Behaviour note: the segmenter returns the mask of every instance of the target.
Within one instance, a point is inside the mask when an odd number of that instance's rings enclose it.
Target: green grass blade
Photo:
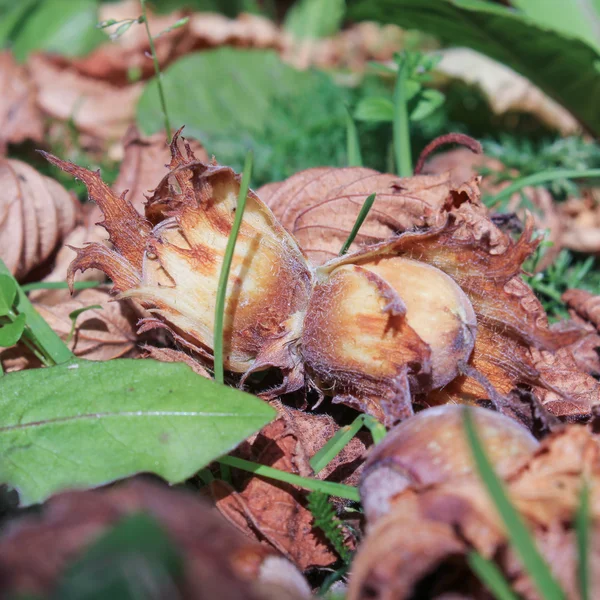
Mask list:
[[[497,600],[519,600],[517,595],[513,591],[501,572],[495,563],[487,559],[478,552],[472,551],[468,556],[468,563],[472,571],[477,575],[479,579]]]
[[[353,167],[362,167],[363,163],[358,133],[356,125],[348,107],[346,107],[346,130],[347,152],[347,156],[348,166]]]
[[[36,342],[43,351],[54,363],[59,364],[66,363],[74,358],[73,354],[61,339],[35,309],[26,296],[25,292],[18,285],[17,294],[16,308],[19,313],[25,315],[28,328]],[[13,276],[0,258],[0,273],[11,276]]]
[[[564,594],[546,562],[539,552],[531,535],[524,521],[512,504],[506,492],[503,484],[496,474],[487,456],[476,431],[471,411],[465,408],[464,413],[464,425],[468,443],[471,449],[478,472],[499,514],[506,529],[508,537],[513,548],[526,570],[541,597],[545,600],[565,600]]]
[[[342,247],[340,251],[340,256],[346,254],[349,248],[353,242],[359,230],[366,218],[376,198],[376,194],[374,193],[367,197],[362,207],[355,223],[351,232],[349,236]]]
[[[214,339],[214,379],[219,383],[224,383],[223,348],[224,343],[223,336],[225,302],[228,279],[238,234],[240,229],[246,202],[250,179],[252,170],[253,154],[249,151],[246,158],[238,198],[237,206],[233,225],[228,240],[221,269],[217,293],[215,312]]]
[[[363,415],[359,415],[350,425],[340,428],[332,438],[311,458],[309,462],[315,473],[318,473],[326,467],[343,449],[351,440],[362,427],[364,423]]]
[[[67,282],[47,282],[41,281],[27,284],[21,285],[21,289],[26,293],[31,291],[38,290],[69,289]],[[103,285],[103,282],[93,281],[84,281],[80,282],[75,282],[72,287],[76,290],[80,290],[98,287],[98,286]]]
[[[592,597],[590,596],[589,557],[589,552],[591,525],[589,516],[589,489],[588,485],[585,481],[582,486],[579,505],[576,516],[575,521],[576,536],[578,549],[578,578],[581,600],[588,600]]]
[[[413,173],[410,138],[409,120],[409,116],[407,104],[407,72],[408,66],[405,59],[401,61],[398,66],[398,71],[394,94],[394,109],[393,132],[393,139],[397,173],[401,177],[410,177]]]
[[[564,169],[556,169],[558,170],[546,171],[537,173],[518,179],[497,194],[487,198],[485,201],[486,205],[491,206],[509,198],[515,193],[528,186],[535,186],[562,179],[571,179],[600,178],[600,169],[590,169],[585,171]]]
[[[387,433],[385,426],[381,424],[378,420],[371,416],[367,414],[363,415],[364,419],[364,424],[370,432],[372,437],[375,444],[377,444],[383,440]]]
[[[319,492],[333,496],[347,499],[359,502],[360,498],[358,488],[338,483],[303,477],[274,468],[231,456],[224,456],[218,460],[219,463],[250,472],[256,475],[291,484],[307,490]]]

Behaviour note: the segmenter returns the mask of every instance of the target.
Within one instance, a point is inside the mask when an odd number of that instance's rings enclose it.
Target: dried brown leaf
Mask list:
[[[2,94],[0,101],[0,155],[5,153],[7,144],[15,144],[30,139],[38,142],[42,141],[44,130],[42,117],[36,103],[36,91],[29,77],[25,67],[17,64],[10,51],[1,51],[0,56],[0,87]]]
[[[598,194],[596,189],[590,190],[584,190],[582,198],[569,198],[566,202],[558,204],[558,210],[564,225],[564,231],[561,242],[564,246],[574,251],[586,253],[600,253],[600,205],[598,201]]]
[[[332,564],[338,559],[325,540],[313,527],[313,516],[306,506],[305,493],[292,485],[251,476],[242,491],[237,493],[220,482],[212,486],[212,492],[219,510],[234,524],[255,539],[263,539],[292,561],[302,570],[312,567],[324,567]],[[256,462],[295,474],[308,475],[311,471],[301,440],[285,417],[281,417],[261,430],[246,456]]]
[[[54,497],[46,505],[41,515],[32,515],[12,524],[0,539],[0,588],[2,595],[47,594],[53,590],[66,567],[81,556],[88,545],[126,516],[143,512],[155,518],[166,531],[184,560],[184,574],[176,583],[178,598],[193,600],[207,600],[219,597],[252,600],[267,600],[275,597],[296,600],[310,596],[308,585],[297,570],[266,547],[252,542],[233,529],[206,504],[200,502],[190,494],[140,480],[102,490],[67,492]],[[162,590],[156,598],[172,597]],[[273,572],[278,566],[280,573]]]
[[[187,364],[197,374],[207,378],[211,378],[211,376],[204,366],[197,360],[188,354],[182,351],[169,348],[162,348],[146,345],[142,347],[147,353],[148,357],[158,361],[171,363],[174,362],[179,362]]]
[[[135,118],[135,107],[143,89],[143,83],[130,84],[121,87],[102,80],[84,76],[54,57],[39,54],[29,57],[28,68],[38,90],[37,101],[40,108],[46,116],[63,121],[72,120],[78,131],[89,134],[102,140],[115,140],[121,138]]]
[[[568,307],[574,310],[576,314],[593,325],[600,330],[600,296],[594,295],[586,290],[576,289],[569,289],[562,295],[562,299]]]
[[[41,174],[27,164],[15,159],[0,159],[0,185],[3,191],[0,200],[0,255],[11,272],[20,280],[49,259],[59,244],[71,231],[75,226],[79,216],[80,208],[74,197],[55,181]]]

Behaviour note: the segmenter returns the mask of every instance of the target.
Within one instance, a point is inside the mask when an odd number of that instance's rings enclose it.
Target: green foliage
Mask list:
[[[600,56],[599,48],[582,40],[589,39],[584,32],[575,38],[565,35],[563,27],[555,30],[548,27],[548,22],[485,0],[359,0],[355,0],[350,6],[349,17],[356,19],[374,19],[387,23],[393,22],[407,29],[417,29],[434,34],[444,41],[473,48],[507,65],[526,77],[569,110],[593,133],[600,134],[600,115],[591,99],[600,96],[600,72],[597,67]],[[557,0],[562,8],[562,15],[571,12],[573,3]],[[545,4],[535,0],[527,0],[538,3],[540,11],[545,11]],[[554,21],[561,19],[565,25],[569,18],[559,15]]]
[[[80,56],[88,53],[108,38],[96,29],[98,6],[97,0],[79,0],[75,2],[71,0],[20,0],[0,7],[0,47],[10,45],[17,60],[24,61],[31,52],[41,50],[68,56]]]
[[[0,389],[0,480],[18,490],[23,506],[40,502],[56,491],[67,488],[93,488],[140,472],[153,472],[173,484],[183,481],[269,422],[275,415],[275,410],[256,397],[198,376],[187,365],[143,360],[121,359],[97,363],[79,360],[55,367],[5,374]]]
[[[218,161],[241,171],[246,153],[250,149],[254,152],[253,186],[284,179],[301,170],[316,166],[346,166],[348,162],[346,148],[347,113],[344,105],[354,105],[357,97],[382,87],[380,83],[371,78],[356,91],[340,87],[326,74],[312,71],[300,72],[286,65],[271,51],[224,48],[187,56],[174,63],[162,75],[172,126],[177,128],[185,124],[184,135],[197,138]],[[365,165],[383,169],[387,144],[386,133],[373,126],[359,124],[358,131]],[[163,128],[163,120],[154,80],[147,85],[138,106],[137,118],[140,128],[148,134]]]
[[[323,37],[332,36],[339,31],[345,14],[345,0],[297,0],[287,14],[284,23],[285,30],[297,39],[314,39]]]
[[[137,513],[123,518],[91,545],[77,561],[69,566],[51,597],[51,600],[103,600],[109,598],[121,600],[135,600],[152,597],[165,597],[173,592],[175,582],[183,575],[183,558],[159,523],[152,517],[143,513]]]
[[[482,170],[483,175],[494,175],[497,182],[512,178],[508,170],[515,169],[521,177],[543,172],[557,170],[569,170],[582,172],[600,168],[600,144],[595,141],[586,140],[576,136],[554,139],[544,139],[536,141],[530,139],[501,134],[497,140],[487,140],[483,142],[485,154],[501,161],[507,169],[501,172],[492,172],[488,170]],[[562,179],[547,182],[545,186],[553,195],[555,199],[562,200],[571,195],[578,195],[580,191],[579,186],[571,179]]]
[[[482,555],[475,551],[471,551],[468,556],[468,563],[473,572],[477,575],[479,579],[493,595],[496,600],[518,600],[517,596],[512,590],[504,575],[493,561],[487,559]]]
[[[540,300],[551,321],[569,318],[569,314],[561,298],[562,294],[569,289],[576,288],[581,288],[596,294],[600,294],[600,271],[597,267],[596,260],[593,256],[584,257],[576,255],[565,249],[560,252],[555,260],[543,271],[539,273],[533,273],[548,247],[543,241],[534,254],[524,263],[524,279],[532,288]]]
[[[339,255],[341,256],[347,253],[357,234],[372,207],[376,197],[375,192],[367,197],[362,206],[351,232],[341,248]]]
[[[313,516],[315,527],[320,529],[345,563],[349,564],[351,558],[351,554],[344,542],[343,526],[336,513],[335,508],[330,504],[328,495],[318,492],[313,492],[308,495],[308,507]]]
[[[532,581],[540,596],[545,600],[565,600],[565,596],[543,556],[539,553],[534,540],[520,514],[509,499],[503,483],[496,473],[485,451],[477,433],[471,409],[464,408],[464,425],[467,440],[473,456],[477,471],[495,506],[506,530],[509,541]],[[490,577],[488,581],[491,585],[491,571],[487,571]],[[483,574],[486,570],[480,569],[479,574]]]

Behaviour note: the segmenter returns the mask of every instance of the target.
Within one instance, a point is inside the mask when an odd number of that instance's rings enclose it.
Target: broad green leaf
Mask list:
[[[563,0],[512,0],[511,4],[533,19],[539,24],[571,36],[580,38],[596,48],[600,48],[600,4],[595,0],[572,0],[568,3]]]
[[[202,139],[205,134],[225,131],[238,133],[242,131],[259,132],[264,128],[275,98],[286,91],[302,93],[302,89],[312,78],[311,73],[302,73],[282,63],[275,52],[261,50],[243,51],[230,48],[223,48],[217,50],[191,54],[177,61],[163,73],[163,84],[170,118],[175,129],[185,124],[185,134]],[[147,84],[138,106],[138,122],[143,131],[149,134],[161,130],[164,120],[160,106],[155,78]]]
[[[412,110],[410,114],[410,121],[418,121],[423,120],[429,116],[443,104],[445,100],[444,94],[434,89],[424,89],[417,99],[416,105]]]
[[[107,36],[95,27],[98,21],[97,9],[98,5],[97,0],[44,0],[27,18],[15,37],[12,49],[18,61],[24,61],[29,53],[33,51],[42,50],[68,56],[76,56],[83,55],[91,51],[100,43],[107,40]]]
[[[440,37],[443,41],[475,49],[507,65],[526,77],[569,110],[593,133],[600,134],[600,112],[592,99],[600,97],[600,51],[581,40],[547,28],[539,24],[531,17],[491,2],[478,0],[355,0],[351,6],[350,17],[356,19],[373,19],[388,23],[393,22],[404,28],[426,31]]]
[[[393,103],[390,99],[382,97],[370,97],[362,100],[356,108],[354,116],[358,121],[385,122],[392,122],[394,114],[394,107]]]
[[[0,480],[19,491],[22,505],[28,505],[42,501],[53,493],[66,488],[93,488],[140,472],[152,472],[172,483],[182,482],[216,458],[228,452],[249,435],[261,428],[275,416],[275,411],[256,397],[198,376],[183,364],[168,364],[150,360],[119,359],[106,362],[77,361],[60,366],[5,375],[0,386]]]
[[[313,39],[330,36],[338,32],[341,26],[345,12],[345,0],[297,0],[286,16],[283,28],[297,39]]]
[[[26,321],[25,315],[21,314],[12,322],[0,326],[0,347],[10,347],[16,344],[20,339],[23,333],[25,327]]]
[[[59,584],[53,598],[64,600],[103,600],[107,598],[122,600],[135,600],[148,597],[151,589],[153,598],[158,591],[173,590],[173,584],[183,573],[183,558],[160,524],[151,516],[144,513],[138,513],[123,518],[91,545],[75,563],[70,565]]]
[[[20,0],[16,2],[12,0],[0,2],[0,47],[6,47],[8,43],[13,37],[18,26],[23,22],[27,15],[31,13],[36,5],[39,4],[40,0]]]
[[[0,317],[8,315],[14,304],[17,292],[17,284],[13,277],[8,275],[0,274]]]

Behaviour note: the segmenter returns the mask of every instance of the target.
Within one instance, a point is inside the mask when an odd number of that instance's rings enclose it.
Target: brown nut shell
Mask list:
[[[395,496],[406,489],[432,485],[471,475],[474,467],[471,452],[465,437],[463,423],[463,407],[456,405],[446,405],[425,410],[395,427],[380,444],[374,448],[365,466],[360,486],[361,499],[369,522],[373,522],[388,512]],[[516,421],[492,410],[472,407],[475,422],[482,442],[493,465],[500,474],[504,474],[521,460],[533,453],[539,444],[530,432]]]

